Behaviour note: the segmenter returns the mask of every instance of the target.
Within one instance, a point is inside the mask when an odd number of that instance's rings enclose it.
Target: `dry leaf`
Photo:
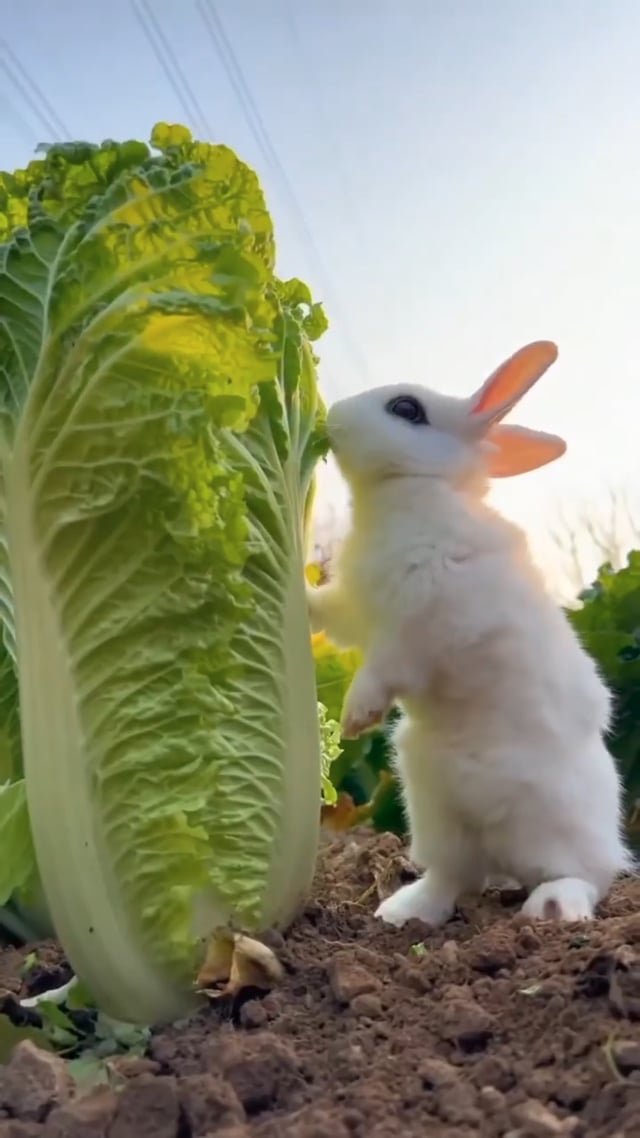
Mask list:
[[[261,942],[242,934],[223,929],[216,932],[209,941],[204,962],[196,980],[196,989],[212,998],[236,995],[248,987],[269,990],[282,981],[284,969],[272,950]]]
[[[217,987],[218,985],[227,983],[231,974],[233,955],[235,944],[235,934],[225,928],[215,932],[208,942],[204,961],[196,979],[196,987],[201,990]]]
[[[368,812],[368,806],[356,807],[351,796],[342,792],[334,805],[323,806],[321,810],[321,821],[323,828],[335,831],[343,831],[351,828],[366,819]]]

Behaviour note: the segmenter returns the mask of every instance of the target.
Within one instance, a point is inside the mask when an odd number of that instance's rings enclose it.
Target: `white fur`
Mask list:
[[[434,927],[451,917],[459,894],[482,889],[488,876],[507,875],[531,891],[523,910],[533,918],[578,920],[591,917],[618,873],[632,866],[621,837],[620,786],[616,768],[602,740],[609,724],[610,696],[562,612],[548,595],[520,530],[491,509],[484,500],[491,460],[485,443],[490,426],[480,432],[471,417],[475,401],[452,400],[414,387],[427,407],[431,426],[419,427],[391,417],[383,407],[399,387],[379,389],[338,403],[329,411],[328,426],[336,457],[351,487],[353,519],[331,583],[309,593],[311,623],[339,644],[361,648],[365,659],[344,704],[344,735],[355,736],[382,719],[394,701],[406,712],[396,733],[397,766],[404,791],[412,841],[410,854],[427,873],[380,904],[377,915],[395,925],[417,916]]]

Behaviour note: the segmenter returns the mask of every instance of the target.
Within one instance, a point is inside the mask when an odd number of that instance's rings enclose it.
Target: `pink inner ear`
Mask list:
[[[538,469],[561,457],[566,452],[566,443],[560,437],[516,426],[500,426],[492,427],[486,440],[498,449],[487,460],[489,478],[497,478],[514,476]]]
[[[508,360],[503,363],[484,384],[472,409],[473,415],[495,412],[506,414],[523,395],[530,389],[557,358],[558,352],[556,345],[550,342],[540,341],[523,347]]]

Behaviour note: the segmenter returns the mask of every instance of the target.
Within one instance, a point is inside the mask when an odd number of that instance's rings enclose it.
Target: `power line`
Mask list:
[[[196,130],[203,139],[213,139],[215,134],[191,85],[181,66],[177,55],[166,36],[158,19],[147,0],[132,0],[132,8],[149,43],[161,67],[181,106],[186,119]]]
[[[52,105],[21,63],[6,41],[2,40],[0,44],[1,53],[0,64],[8,78],[44,128],[45,133],[49,135],[49,141],[55,141],[61,138],[70,140],[71,136],[69,130]]]
[[[4,94],[0,94],[0,107],[2,107],[1,117],[3,121],[10,116],[13,118],[18,132],[24,140],[26,144],[32,147],[34,146],[34,137],[32,129],[30,125],[26,119],[14,105],[8,95]]]
[[[266,162],[278,176],[307,245],[326,296],[340,321],[343,339],[359,372],[365,379],[368,375],[368,368],[364,355],[349,333],[349,323],[341,303],[332,286],[325,264],[287,174],[271,141],[268,131],[249,88],[224,26],[212,0],[195,0],[197,6],[215,50],[222,62],[232,86],[240,103],[252,134]]]
[[[368,246],[364,236],[360,217],[347,178],[343,159],[322,100],[317,82],[317,71],[312,54],[309,50],[301,32],[296,12],[297,4],[292,0],[284,0],[283,14],[285,23],[293,44],[295,58],[304,90],[315,105],[315,121],[323,120],[323,132],[324,138],[330,149],[330,160],[333,168],[340,181],[343,203],[349,226],[358,246],[360,259]]]

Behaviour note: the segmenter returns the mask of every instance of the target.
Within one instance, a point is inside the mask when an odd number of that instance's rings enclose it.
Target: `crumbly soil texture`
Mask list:
[[[79,1089],[68,1078],[62,1061],[24,1047],[0,1071],[0,1138],[320,1138],[473,1138],[548,1138],[566,1134],[581,1138],[638,1138],[640,1134],[640,881],[629,878],[616,885],[596,921],[588,925],[530,924],[520,914],[521,896],[497,892],[461,905],[453,921],[434,934],[417,922],[397,931],[383,925],[372,916],[379,899],[415,874],[395,836],[352,833],[324,836],[313,897],[285,937],[274,933],[264,938],[283,963],[285,978],[276,991],[211,1002],[191,1019],[153,1031],[147,1057],[118,1059],[118,1084]],[[20,992],[23,954],[36,951],[42,966],[29,972],[31,986],[58,985],[66,972],[55,945],[40,945],[23,950],[7,949],[0,955],[0,989]]]

